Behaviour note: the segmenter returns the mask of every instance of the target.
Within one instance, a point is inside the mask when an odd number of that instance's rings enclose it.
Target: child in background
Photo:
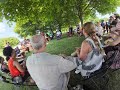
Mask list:
[[[3,72],[8,73],[9,71],[7,64],[4,62],[4,58],[0,56],[0,70]]]

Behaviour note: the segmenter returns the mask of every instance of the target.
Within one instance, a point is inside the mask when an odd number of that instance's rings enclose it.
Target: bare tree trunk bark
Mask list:
[[[83,16],[81,15],[79,15],[80,23],[81,21],[81,26],[83,26]]]

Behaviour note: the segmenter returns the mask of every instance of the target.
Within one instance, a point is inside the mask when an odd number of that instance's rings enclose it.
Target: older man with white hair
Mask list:
[[[76,62],[76,60],[75,59],[71,60],[68,60],[64,58],[61,56],[56,55],[52,55],[48,53],[45,52],[46,46],[46,40],[44,35],[42,34],[38,35],[34,35],[31,39],[31,44],[34,50],[34,54],[32,54],[32,55],[28,57],[26,64],[29,72],[31,76],[36,83],[39,89],[42,90],[67,90],[67,86],[69,78],[68,78],[66,73],[69,72],[77,67]]]

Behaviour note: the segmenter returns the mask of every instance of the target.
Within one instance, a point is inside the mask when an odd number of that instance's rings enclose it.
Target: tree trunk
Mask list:
[[[79,15],[80,23],[81,21],[81,26],[83,26],[83,16],[81,15]]]
[[[61,33],[62,33],[61,29],[61,25],[59,24],[58,28]]]

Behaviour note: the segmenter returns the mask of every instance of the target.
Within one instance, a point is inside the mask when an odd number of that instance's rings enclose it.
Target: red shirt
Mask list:
[[[14,61],[13,58],[10,58],[8,61],[8,66],[11,76],[14,77],[21,75],[24,76],[24,72],[20,72],[13,64]]]

